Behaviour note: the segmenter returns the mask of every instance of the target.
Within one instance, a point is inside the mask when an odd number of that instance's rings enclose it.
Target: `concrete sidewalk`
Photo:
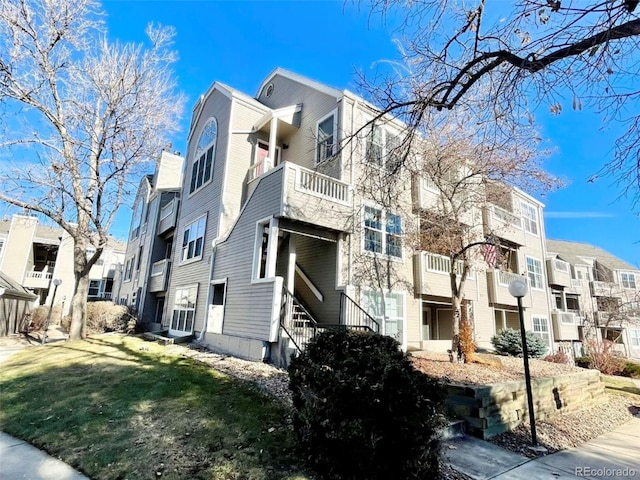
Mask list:
[[[0,432],[0,480],[14,480],[18,479],[31,480],[88,480],[88,478],[61,461],[54,458],[25,442]]]
[[[466,437],[445,442],[443,452],[445,462],[458,471],[478,480],[538,480],[555,479],[559,480],[581,478],[594,479],[640,479],[640,419],[635,418],[617,429],[580,446],[535,459],[531,459],[478,439]]]

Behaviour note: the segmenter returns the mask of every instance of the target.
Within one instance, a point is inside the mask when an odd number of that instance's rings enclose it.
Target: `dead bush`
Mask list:
[[[92,334],[110,332],[127,332],[130,317],[126,306],[118,305],[108,301],[99,301],[97,302],[89,302],[87,305],[87,317],[86,330],[87,334]]]
[[[588,339],[585,344],[590,360],[590,368],[599,370],[602,373],[608,375],[619,375],[624,366],[619,358],[615,357],[613,349],[614,343],[609,340],[598,341],[595,339]]]

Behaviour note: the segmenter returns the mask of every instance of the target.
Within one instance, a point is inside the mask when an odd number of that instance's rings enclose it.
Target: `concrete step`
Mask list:
[[[447,426],[441,430],[441,439],[444,441],[451,440],[457,438],[463,437],[465,434],[465,420],[450,420]]]

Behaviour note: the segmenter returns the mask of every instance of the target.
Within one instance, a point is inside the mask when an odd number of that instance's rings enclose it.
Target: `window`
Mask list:
[[[336,114],[332,113],[317,124],[317,142],[316,163],[320,163],[332,157],[336,152]]]
[[[536,317],[532,317],[533,333],[545,342],[549,347],[551,344],[551,339],[549,329],[548,319],[545,317]]]
[[[275,275],[274,271],[269,272],[269,251],[270,223],[270,219],[264,219],[256,223],[256,230],[254,247],[253,266],[253,270],[252,274],[254,279],[263,279]]]
[[[139,200],[134,207],[134,211],[132,219],[131,238],[132,239],[136,238],[139,234],[140,230],[140,226],[143,206],[142,201]]]
[[[636,329],[630,329],[629,332],[630,342],[632,347],[636,348],[640,348],[640,330]]]
[[[0,260],[2,257],[2,252],[3,254],[5,240],[4,239],[0,239]]]
[[[215,152],[217,140],[217,119],[211,118],[207,123],[203,129],[198,142],[192,165],[190,187],[189,193],[193,193],[199,189],[211,179],[213,167],[215,162]]]
[[[525,202],[521,202],[521,208],[523,223],[524,227],[526,231],[535,235],[538,235],[538,228],[537,209],[533,206]]]
[[[636,289],[636,285],[635,276],[633,273],[623,273],[625,272],[621,273],[621,279],[623,287],[629,289]]]
[[[124,271],[124,281],[128,281],[131,280],[133,268],[133,263],[134,259],[133,257],[126,260]]]
[[[192,333],[194,322],[197,294],[197,286],[192,287],[184,288],[180,288],[176,290],[172,316],[170,330]]]
[[[100,280],[90,280],[88,295],[90,297],[97,297],[99,294],[101,282]]]
[[[204,238],[206,223],[206,218],[203,217],[198,220],[188,225],[185,230],[183,235],[182,252],[181,260],[184,261],[191,259],[198,258],[202,256]]]
[[[143,253],[143,246],[140,246],[139,249],[137,261],[136,266],[136,271],[139,271],[141,266],[141,262]]]
[[[527,268],[527,272],[530,284],[532,289],[544,289],[544,279],[542,271],[542,263],[540,260],[530,257],[526,257]]]
[[[392,336],[397,340],[403,342],[404,306],[404,294],[401,292],[388,292],[384,294],[384,303],[381,291],[366,290],[362,292],[362,302],[364,310],[380,324],[384,335]]]
[[[399,136],[394,134],[378,125],[373,125],[366,142],[365,161],[370,164],[380,167],[386,166],[389,171],[395,171],[398,167],[402,159],[400,150],[401,144],[401,140]]]
[[[365,206],[364,213],[364,250],[375,253],[384,253],[390,256],[400,258],[402,257],[402,242],[401,238],[402,230],[402,224],[400,216],[373,207]]]

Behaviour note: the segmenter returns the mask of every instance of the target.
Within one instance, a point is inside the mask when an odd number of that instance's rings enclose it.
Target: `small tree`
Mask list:
[[[520,331],[512,329],[504,329],[490,339],[495,349],[497,354],[509,356],[523,356],[522,340]],[[538,358],[544,355],[548,348],[547,344],[531,331],[525,331],[528,352],[528,356],[534,358]]]
[[[400,351],[398,342],[387,336],[343,330],[327,332],[314,337],[300,356],[293,358],[289,370],[294,406],[294,427],[307,461],[325,479],[355,480],[364,478],[372,480],[393,478],[412,479],[436,478],[438,470],[439,446],[438,427],[442,426],[445,390],[439,382],[415,370],[405,354]]]
[[[90,270],[102,253],[116,212],[129,193],[130,178],[139,178],[148,163],[167,144],[167,136],[177,129],[183,101],[175,92],[175,84],[170,67],[177,57],[170,48],[173,30],[150,26],[147,31],[150,41],[148,50],[140,45],[109,43],[102,29],[98,2],[91,0],[24,0],[0,2],[0,105],[3,109],[0,148],[3,164],[0,180],[0,199],[22,209],[42,214],[67,231],[74,241],[74,290],[70,339],[85,337],[86,309]],[[91,244],[96,252],[89,257],[86,252]]]

